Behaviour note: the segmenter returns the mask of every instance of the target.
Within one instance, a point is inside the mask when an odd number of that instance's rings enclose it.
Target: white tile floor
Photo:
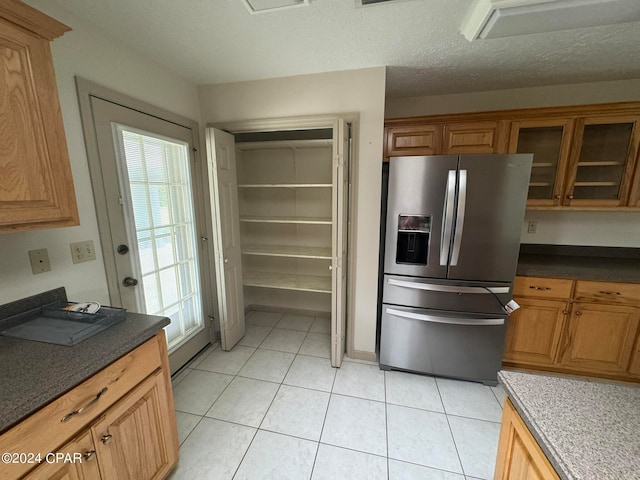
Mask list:
[[[188,365],[173,381],[180,445],[180,462],[171,480],[280,479],[455,480],[492,479],[504,393],[500,387],[487,387],[479,384],[394,372],[382,372],[376,365],[346,359],[340,369],[331,368],[328,319],[260,312],[252,312],[247,318],[247,334],[231,352],[223,352],[217,346],[211,347]]]

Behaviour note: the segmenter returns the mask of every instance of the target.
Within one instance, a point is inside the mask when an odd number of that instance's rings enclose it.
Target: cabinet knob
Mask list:
[[[102,443],[106,445],[111,442],[112,436],[111,434],[106,434],[101,437],[101,439]]]
[[[96,451],[94,450],[89,450],[91,451],[84,452],[82,455],[83,459],[87,461],[89,461],[93,458],[96,453]]]
[[[576,311],[575,314],[578,315],[582,315],[582,312],[580,311]]]
[[[561,195],[556,195],[555,194],[554,199],[560,199],[561,197]]]
[[[565,315],[569,313],[568,310],[564,310],[561,312]]]
[[[575,197],[572,195],[567,195],[566,199],[567,198],[568,199],[572,199]]]

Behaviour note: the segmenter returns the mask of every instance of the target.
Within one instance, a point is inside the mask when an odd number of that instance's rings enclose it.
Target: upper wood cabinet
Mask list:
[[[67,226],[79,224],[75,195],[49,43],[53,39],[68,31],[68,27],[17,0],[0,0],[0,115],[2,126],[0,133],[0,233]]]
[[[394,119],[385,121],[385,158],[404,155],[488,153],[534,153],[527,207],[531,209],[598,209],[640,208],[640,166],[638,161],[640,138],[640,102],[628,103],[516,110]]]
[[[637,158],[640,139],[639,125],[640,115],[629,116],[596,116],[577,119],[575,137],[571,151],[571,161],[567,174],[567,183],[563,203],[567,205],[600,206],[619,206],[627,203]]]
[[[479,122],[474,123],[448,124],[444,126],[444,142],[442,152],[444,154],[488,153],[499,153],[499,127],[498,122]]]
[[[420,124],[405,126],[390,126],[385,129],[385,158],[399,156],[412,156],[450,154],[481,153],[503,153],[507,147],[501,141],[501,124],[497,122],[471,122],[473,123]]]
[[[442,126],[426,125],[417,125],[406,127],[390,127],[385,130],[386,141],[385,146],[386,156],[406,156],[435,155],[441,153],[442,133]]]
[[[562,204],[565,180],[564,172],[567,167],[574,122],[568,119],[553,119],[549,120],[525,120],[512,122],[511,126],[508,153],[534,153],[528,197],[528,205],[549,206],[556,206]]]

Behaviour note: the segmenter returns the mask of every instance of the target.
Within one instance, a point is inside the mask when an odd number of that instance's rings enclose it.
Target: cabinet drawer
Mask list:
[[[45,454],[56,450],[139,383],[161,366],[161,352],[159,342],[164,337],[156,336],[102,370],[70,391],[27,418],[0,437],[0,452],[27,452]],[[0,464],[0,478],[18,478],[36,465],[30,464]]]
[[[575,295],[576,299],[581,301],[588,300],[600,303],[610,303],[634,305],[640,305],[640,284],[605,282],[584,281],[578,280],[576,283],[576,290]]]
[[[532,297],[539,298],[570,298],[572,292],[573,280],[536,277],[525,277],[517,276],[514,282],[514,296]]]

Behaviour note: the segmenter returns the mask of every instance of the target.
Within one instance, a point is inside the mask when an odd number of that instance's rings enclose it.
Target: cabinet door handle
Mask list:
[[[103,389],[99,391],[95,397],[85,405],[79,409],[75,410],[64,416],[61,420],[62,424],[68,421],[73,417],[82,413],[91,407],[96,404],[103,394],[107,392],[108,388],[104,387]]]
[[[106,434],[101,437],[101,442],[106,445],[111,442],[112,436],[111,434]]]
[[[609,295],[621,295],[621,292],[611,291],[599,291],[600,294]]]
[[[91,450],[82,454],[84,460],[89,461],[93,458],[96,453],[96,451],[95,450]]]
[[[541,290],[551,290],[551,288],[549,287],[541,287],[533,285],[529,286],[530,289]]]
[[[575,197],[572,195],[567,195],[567,196],[566,198],[571,200],[572,199]]]

